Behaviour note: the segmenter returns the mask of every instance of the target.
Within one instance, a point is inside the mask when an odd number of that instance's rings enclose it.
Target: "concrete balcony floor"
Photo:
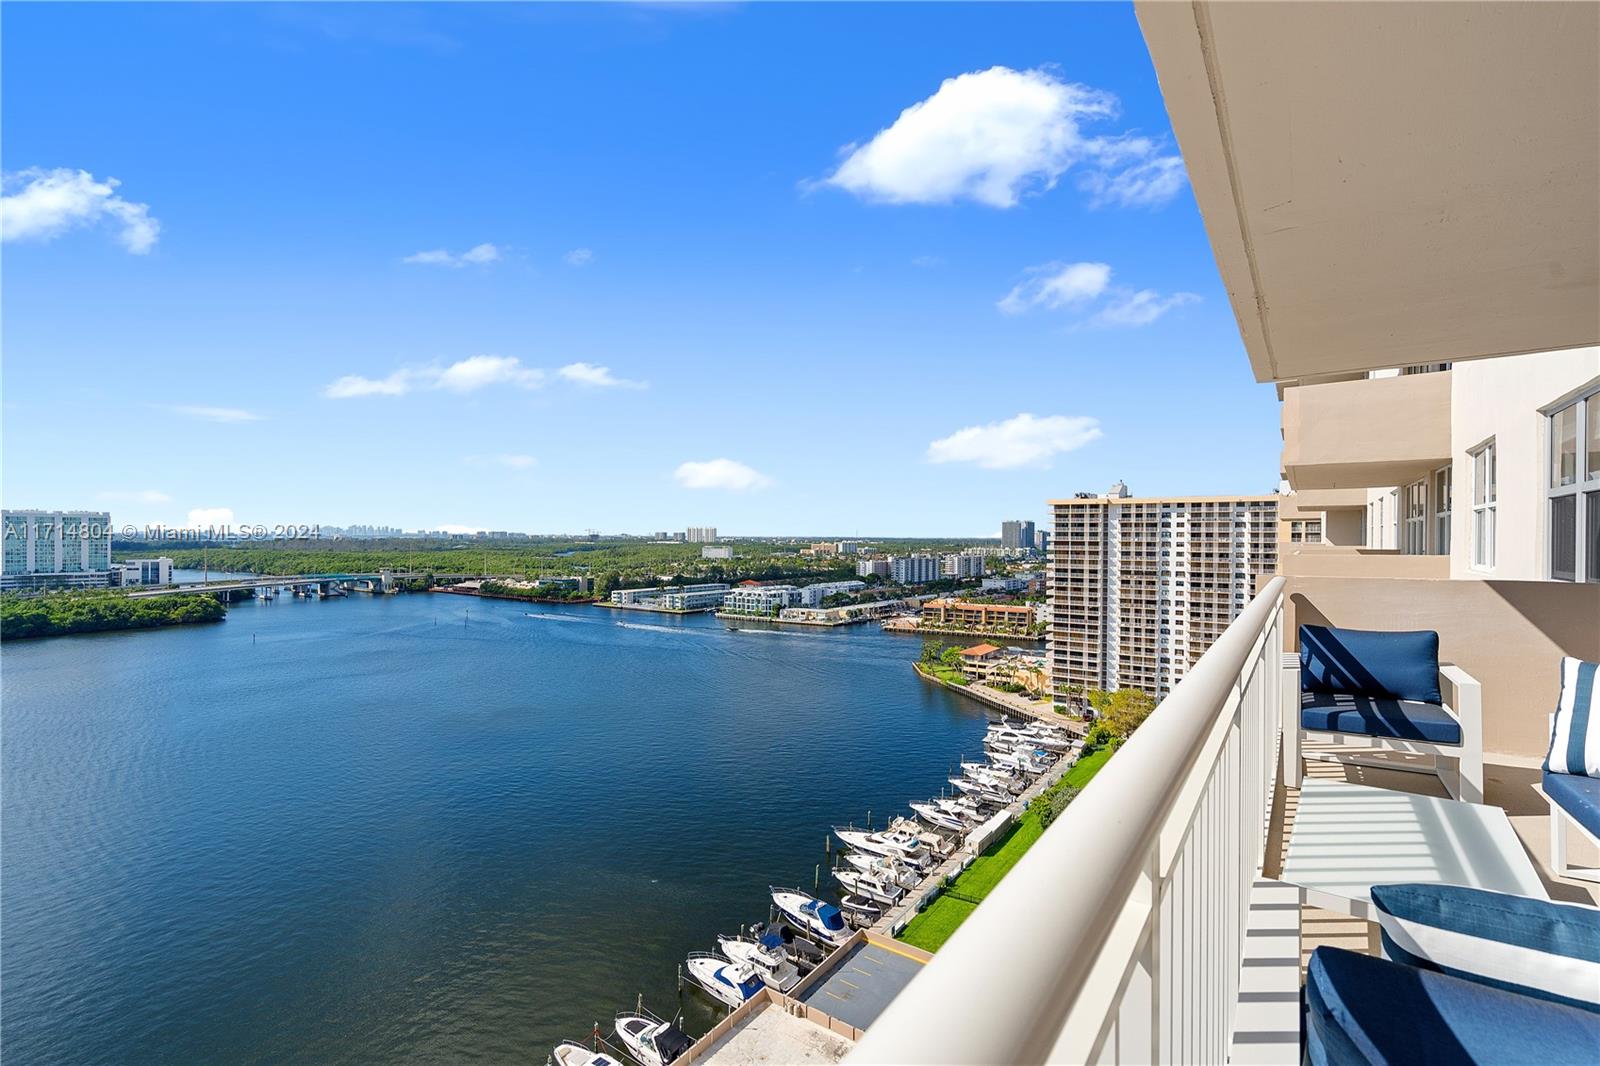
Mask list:
[[[1600,904],[1600,885],[1555,877],[1549,868],[1549,807],[1533,789],[1541,777],[1537,765],[1497,761],[1494,754],[1485,755],[1485,802],[1503,808],[1553,900]],[[1305,778],[1337,780],[1415,794],[1445,798],[1447,794],[1437,776],[1320,760],[1314,757],[1305,759]],[[1369,946],[1368,922],[1309,906],[1302,906],[1300,941],[1302,976],[1312,951],[1319,946],[1328,945],[1365,953]],[[1298,802],[1298,790],[1280,786],[1276,794],[1268,846],[1269,862],[1264,876],[1279,877]],[[1568,833],[1568,861],[1578,867],[1600,866],[1598,851],[1575,832]],[[1336,748],[1307,744],[1306,755],[1335,750],[1348,754],[1363,750],[1350,747]],[[1383,752],[1384,758],[1402,758],[1393,752]]]

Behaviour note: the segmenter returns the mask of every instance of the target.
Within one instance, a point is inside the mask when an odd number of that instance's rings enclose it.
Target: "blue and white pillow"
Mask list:
[[[1600,778],[1600,699],[1596,696],[1600,683],[1600,665],[1565,656],[1561,663],[1561,692],[1555,716],[1551,746],[1543,767],[1550,772]]]
[[[1370,894],[1378,911],[1383,951],[1389,959],[1495,987],[1600,1013],[1600,908],[1448,885],[1424,884],[1374,885]]]

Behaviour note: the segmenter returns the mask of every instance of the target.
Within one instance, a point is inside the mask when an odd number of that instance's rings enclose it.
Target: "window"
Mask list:
[[[1445,466],[1433,474],[1434,516],[1434,553],[1447,556],[1450,552],[1451,519],[1453,486],[1452,466]]]
[[[1297,543],[1322,543],[1321,519],[1311,519],[1309,520],[1291,520],[1290,541]],[[1241,550],[1240,557],[1245,554]]]
[[[1473,461],[1473,520],[1472,567],[1479,570],[1493,570],[1495,563],[1495,536],[1497,487],[1496,480],[1496,445],[1492,440],[1470,453]]]
[[[1549,473],[1547,489],[1550,545],[1549,564],[1550,577],[1555,580],[1600,582],[1600,386],[1549,413]]]
[[[1427,500],[1428,484],[1425,478],[1405,487],[1403,501],[1403,534],[1402,551],[1406,554],[1419,555],[1427,553]]]

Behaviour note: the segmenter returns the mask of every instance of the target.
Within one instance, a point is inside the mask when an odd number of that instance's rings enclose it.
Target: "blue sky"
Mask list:
[[[1131,7],[1119,5],[388,6],[6,5],[3,44],[3,497],[7,507],[105,507],[119,521],[184,523],[192,512],[263,525],[306,522],[554,531],[647,531],[708,524],[730,533],[993,535],[1003,517],[1045,517],[1045,500],[1125,479],[1137,494],[1272,491],[1279,443],[1273,391],[1252,381]]]

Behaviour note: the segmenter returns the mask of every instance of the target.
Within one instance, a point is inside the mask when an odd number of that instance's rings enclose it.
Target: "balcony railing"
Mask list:
[[[1280,669],[1285,581],[1272,580],[998,887],[873,1025],[848,1058],[857,1063],[1126,1062],[1161,1063],[1223,1062],[1228,1057],[1252,884],[1261,868],[1273,789],[1285,671]]]

